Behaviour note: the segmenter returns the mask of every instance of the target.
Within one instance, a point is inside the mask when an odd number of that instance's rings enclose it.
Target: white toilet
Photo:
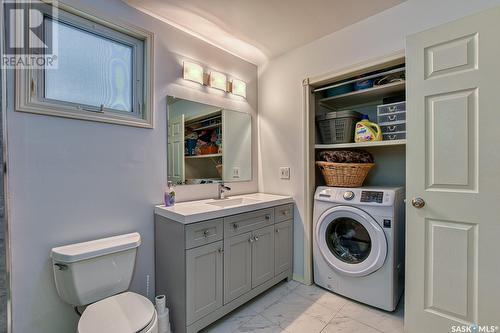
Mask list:
[[[51,252],[56,287],[59,295],[65,302],[75,306],[87,306],[79,320],[77,333],[158,333],[158,320],[155,308],[147,298],[132,292],[127,292],[133,275],[137,249],[141,242],[140,234],[135,233],[118,236],[53,248]]]

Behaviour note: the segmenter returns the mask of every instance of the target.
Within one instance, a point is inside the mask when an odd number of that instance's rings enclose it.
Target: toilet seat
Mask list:
[[[113,332],[128,333],[141,333],[152,332],[151,328],[156,325],[157,318],[155,309],[152,303],[146,298],[138,294],[130,292],[125,292],[107,298],[92,304],[87,307],[80,318],[78,325],[78,333],[109,333]]]

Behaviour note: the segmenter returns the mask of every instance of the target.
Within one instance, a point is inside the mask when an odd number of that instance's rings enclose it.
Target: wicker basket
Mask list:
[[[327,186],[340,187],[358,187],[362,186],[364,181],[370,170],[375,164],[373,163],[335,163],[331,162],[317,161],[316,164],[318,166],[322,173]]]

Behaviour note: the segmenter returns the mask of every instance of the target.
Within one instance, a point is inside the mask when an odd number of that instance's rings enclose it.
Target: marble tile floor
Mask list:
[[[294,281],[280,283],[250,302],[235,310],[203,330],[204,333],[341,333],[403,333],[403,300],[401,300],[396,311],[392,313],[381,310],[353,301],[325,290],[314,285],[307,286]]]

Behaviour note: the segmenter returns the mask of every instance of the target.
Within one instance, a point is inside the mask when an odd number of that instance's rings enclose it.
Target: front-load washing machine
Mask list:
[[[369,187],[351,188],[317,187],[314,200],[313,252],[314,270],[314,282],[318,285],[334,292],[363,303],[389,311],[394,311],[404,290],[404,251],[405,209],[404,204],[405,192],[403,187]]]

